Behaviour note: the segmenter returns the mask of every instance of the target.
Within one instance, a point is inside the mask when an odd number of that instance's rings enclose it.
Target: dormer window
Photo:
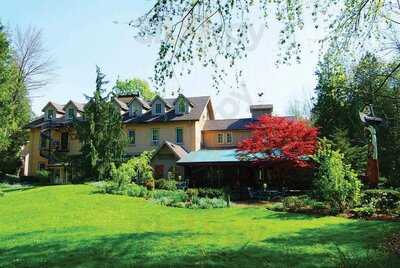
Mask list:
[[[55,117],[55,111],[52,109],[48,109],[47,112],[47,119],[50,120],[54,119]]]
[[[68,119],[72,120],[73,119],[75,118],[75,109],[73,108],[69,108],[68,111]]]
[[[162,110],[162,106],[161,103],[156,103],[156,105],[155,110],[156,114],[161,114]]]

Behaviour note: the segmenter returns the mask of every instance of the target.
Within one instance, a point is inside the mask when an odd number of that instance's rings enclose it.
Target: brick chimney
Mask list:
[[[265,114],[270,115],[272,114],[273,109],[273,105],[271,104],[264,104],[262,105],[250,105],[250,111],[252,115],[252,118],[256,119],[260,116]]]

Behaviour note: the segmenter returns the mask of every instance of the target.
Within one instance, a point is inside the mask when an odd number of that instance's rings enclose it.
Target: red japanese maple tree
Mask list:
[[[309,164],[304,157],[311,155],[315,152],[317,143],[318,129],[310,125],[307,121],[284,117],[264,115],[258,118],[258,120],[248,125],[248,127],[251,131],[251,136],[239,143],[238,150],[238,154],[243,158],[258,160],[263,160],[278,161],[285,160],[290,162],[297,166],[308,166]]]

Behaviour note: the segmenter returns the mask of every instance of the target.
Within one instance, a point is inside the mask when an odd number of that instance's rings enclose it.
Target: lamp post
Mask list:
[[[368,151],[367,174],[367,182],[370,187],[376,187],[378,183],[379,179],[379,170],[378,153],[378,149],[376,131],[376,127],[383,125],[383,119],[379,117],[376,117],[372,105],[370,104],[365,107],[362,112],[359,113],[361,120],[365,127],[366,132],[368,132],[370,137],[368,147]]]

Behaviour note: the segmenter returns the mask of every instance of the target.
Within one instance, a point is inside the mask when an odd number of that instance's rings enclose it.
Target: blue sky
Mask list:
[[[2,2],[0,10],[0,21],[12,29],[16,26],[25,27],[30,25],[42,29],[45,45],[55,59],[57,68],[53,82],[45,88],[33,93],[32,103],[34,112],[39,114],[42,107],[50,100],[60,103],[65,103],[70,99],[84,102],[84,94],[92,93],[95,83],[95,66],[99,65],[107,76],[111,86],[117,77],[123,78],[138,77],[147,79],[153,75],[153,66],[158,51],[157,40],[149,44],[134,39],[132,30],[123,24],[114,24],[113,21],[128,21],[142,15],[151,5],[151,1],[114,0],[110,1],[84,1],[72,0],[66,1],[38,0],[32,1],[15,0]],[[232,89],[227,86],[221,89],[221,93],[217,95],[215,90],[211,87],[211,79],[208,72],[198,68],[189,76],[180,78],[168,84],[169,89],[180,87],[186,96],[211,95],[218,118],[235,118],[249,115],[248,104],[272,103],[276,114],[285,114],[290,101],[311,95],[315,84],[314,74],[318,58],[316,36],[312,29],[306,29],[299,39],[305,47],[301,64],[285,65],[277,67],[275,63],[277,51],[277,25],[272,24],[269,30],[256,23],[252,46],[247,60],[242,63],[244,74],[242,78],[243,86],[238,89]],[[261,91],[265,93],[261,100],[256,94]],[[231,85],[235,81],[226,81]],[[170,93],[167,87],[166,96]]]

